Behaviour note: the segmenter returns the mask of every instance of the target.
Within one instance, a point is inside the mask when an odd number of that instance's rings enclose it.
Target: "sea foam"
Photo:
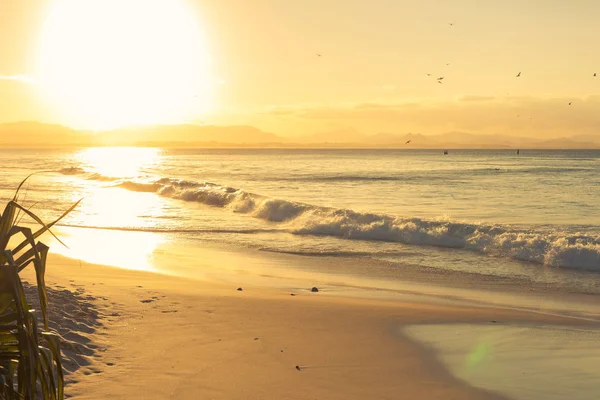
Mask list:
[[[250,215],[271,222],[284,224],[289,232],[299,235],[328,235],[347,239],[395,242],[414,245],[425,245],[465,249],[485,254],[512,258],[555,267],[580,269],[600,271],[600,237],[582,234],[568,234],[563,232],[549,231],[521,230],[505,226],[457,222],[446,220],[432,220],[402,217],[315,206],[288,200],[270,198],[238,189],[207,182],[193,182],[164,178],[155,182],[139,183],[128,181],[120,182],[119,186],[135,191],[150,192],[180,200],[191,201]]]
[[[297,235],[324,235],[353,240],[366,240],[395,242],[412,245],[426,245],[469,250],[484,254],[515,259],[555,267],[600,271],[600,236],[579,233],[575,234],[547,229],[530,230],[500,225],[458,222],[445,219],[428,219],[404,217],[317,206],[289,200],[272,198],[215,183],[190,181],[168,178],[152,181],[121,180],[113,184],[131,191],[155,193],[162,196],[222,208],[233,212],[247,214],[266,221],[281,224],[278,228]],[[106,180],[98,175],[87,179]]]

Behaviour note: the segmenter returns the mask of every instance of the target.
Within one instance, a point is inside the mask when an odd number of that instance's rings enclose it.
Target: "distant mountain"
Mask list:
[[[235,145],[250,145],[280,143],[284,140],[276,135],[262,131],[250,126],[211,126],[189,125],[173,125],[138,127],[130,127],[109,131],[94,133],[76,130],[62,126],[35,122],[17,122],[0,124],[0,147],[44,147],[79,146],[99,146],[110,145],[119,146],[140,145],[201,146],[208,143],[213,147],[218,144]]]
[[[89,136],[75,130],[59,125],[45,124],[37,122],[16,122],[0,124],[0,147],[41,147],[60,146],[68,143],[72,145],[89,145]]]
[[[290,138],[286,141],[301,144],[341,144],[360,143],[364,143],[369,136],[353,129],[341,129],[330,131],[322,132],[306,135]]]
[[[97,133],[95,140],[100,145],[134,145],[170,143],[174,145],[189,145],[207,143],[237,144],[241,145],[263,143],[282,143],[282,138],[276,135],[262,131],[250,126],[204,126],[203,125],[166,125],[142,127],[131,127]]]
[[[0,123],[0,147],[24,147],[113,146],[200,147],[232,147],[267,148],[276,147],[295,148],[423,148],[504,148],[573,149],[600,148],[600,134],[580,134],[562,138],[546,139],[537,139],[525,137],[517,137],[499,134],[487,135],[456,131],[441,134],[427,135],[419,133],[389,133],[365,134],[353,129],[346,129],[323,132],[296,137],[283,137],[249,126],[168,125],[131,127],[95,133],[75,130],[64,126],[32,122]]]
[[[596,134],[583,134],[575,135],[568,137],[572,140],[580,142],[596,143],[600,143],[600,133]]]
[[[600,147],[600,136],[586,135],[581,135],[576,137],[547,140],[543,140],[525,137],[517,137],[499,134],[486,135],[463,132],[449,132],[447,133],[431,135],[415,134],[402,134],[380,133],[366,137],[362,144],[368,147],[395,147],[418,148],[447,148],[451,149],[462,148],[560,148],[596,148]],[[411,143],[406,143],[409,139]]]
[[[580,139],[576,139],[573,137],[568,138],[559,138],[540,142],[540,148],[549,149],[592,149],[600,147],[598,141],[594,142],[589,141],[587,142]]]
[[[412,133],[401,135],[402,134],[384,133],[379,133],[371,135],[367,138],[367,142],[371,143],[375,145],[404,145],[409,140],[413,140],[418,141],[422,143],[426,143],[427,139],[424,135],[418,134],[410,134]]]
[[[469,133],[469,132],[455,131],[437,135],[433,135],[432,139],[440,143],[452,143],[462,145],[467,145],[470,147],[474,145],[478,145],[484,147],[494,146],[495,147],[512,147],[516,145],[525,145],[535,143],[536,139],[509,136],[500,134],[488,134],[486,135]]]

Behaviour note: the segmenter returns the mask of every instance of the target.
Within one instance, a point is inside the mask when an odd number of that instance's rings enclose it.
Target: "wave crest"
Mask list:
[[[417,218],[405,218],[379,214],[358,212],[352,210],[321,207],[287,200],[270,198],[238,189],[207,182],[196,182],[164,178],[154,182],[123,181],[117,185],[129,190],[143,192],[154,192],[159,195],[181,200],[195,202],[253,216],[274,223],[281,223],[285,230],[297,235],[326,235],[345,239],[395,242],[413,245],[426,245],[470,250],[484,254],[511,258],[554,267],[600,271],[600,237],[586,234],[571,234],[549,230],[541,231],[517,229],[507,226],[456,222],[445,220],[429,220]]]
[[[68,167],[62,168],[58,172],[64,175],[77,175],[82,174],[85,172],[83,168],[73,166],[72,167]]]

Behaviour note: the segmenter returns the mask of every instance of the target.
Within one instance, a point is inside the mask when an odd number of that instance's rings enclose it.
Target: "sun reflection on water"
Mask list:
[[[74,228],[60,228],[56,233],[68,247],[63,246],[49,237],[43,240],[50,245],[52,252],[71,258],[78,259],[89,263],[113,266],[128,269],[137,270],[154,271],[153,256],[158,247],[165,242],[164,236],[151,232],[137,232],[113,230]]]
[[[85,198],[79,206],[76,214],[77,224],[90,227],[109,227],[132,228],[143,228],[152,226],[151,218],[158,218],[163,215],[163,207],[164,199],[152,193],[147,193],[131,192],[119,187],[98,187],[90,190],[90,194]]]
[[[119,185],[124,181],[134,178],[150,178],[148,171],[160,164],[160,150],[152,148],[120,147],[83,149],[74,156],[80,167],[88,174],[83,193],[73,193],[74,201],[83,195],[84,199],[66,222],[72,227],[60,228],[61,238],[67,245],[68,249],[55,242],[51,247],[53,251],[62,255],[92,263],[110,265],[129,269],[152,270],[152,256],[157,247],[166,240],[162,234],[142,230],[155,228],[154,221],[164,215],[165,200],[153,193],[144,193],[127,190]],[[138,229],[143,231],[132,231],[122,230],[130,228]]]
[[[135,177],[140,175],[144,169],[156,166],[160,161],[161,150],[154,148],[122,147],[97,147],[85,149],[76,154],[75,158],[86,167],[104,177],[122,178],[127,177]]]

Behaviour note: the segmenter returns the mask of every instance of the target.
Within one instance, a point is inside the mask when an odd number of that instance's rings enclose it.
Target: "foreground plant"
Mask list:
[[[8,202],[0,218],[0,399],[25,399],[63,400],[64,396],[64,383],[60,354],[59,337],[49,330],[47,314],[47,294],[44,278],[49,247],[35,239],[47,231],[62,243],[49,229],[74,209],[81,200],[76,203],[58,218],[49,224],[45,224],[39,217],[18,203],[19,191],[29,176],[18,187],[12,200]],[[30,264],[35,268],[40,310],[33,310],[25,294],[24,289],[19,273]],[[18,225],[20,213],[24,213],[41,226],[35,233],[29,228]],[[36,316],[38,311],[42,314],[43,327],[39,328]],[[17,245],[9,249],[9,241],[19,239],[23,240]]]

